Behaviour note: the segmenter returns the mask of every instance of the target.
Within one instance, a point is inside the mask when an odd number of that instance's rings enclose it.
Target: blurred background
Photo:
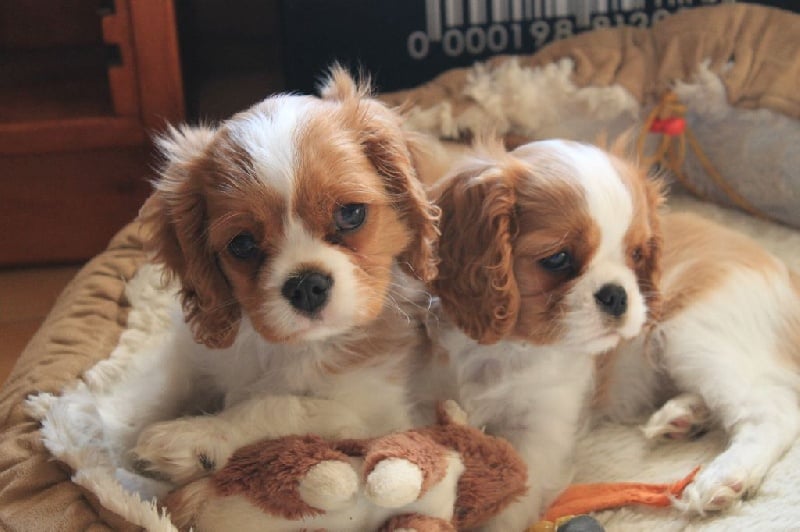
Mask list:
[[[217,121],[279,90],[310,92],[333,59],[371,72],[381,92],[414,86],[449,68],[467,65],[495,54],[530,53],[552,41],[597,28],[625,25],[644,27],[681,9],[720,3],[724,0],[370,0],[0,0],[0,266],[82,262],[100,251],[115,232],[133,218],[148,193],[154,162],[150,138],[170,121]],[[760,3],[797,9],[792,0],[773,0]]]

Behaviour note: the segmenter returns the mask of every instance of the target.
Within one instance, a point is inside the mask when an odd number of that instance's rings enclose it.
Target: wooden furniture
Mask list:
[[[174,6],[169,0],[16,0],[0,3],[0,195],[0,265],[81,261],[102,250],[115,232],[133,218],[149,191],[148,177],[152,176],[153,157],[150,137],[167,123],[183,120],[184,110]]]

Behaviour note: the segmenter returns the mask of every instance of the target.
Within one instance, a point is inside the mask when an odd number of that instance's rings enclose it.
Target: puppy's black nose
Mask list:
[[[281,290],[282,295],[290,302],[293,307],[307,314],[311,314],[323,307],[328,299],[330,287],[334,284],[330,276],[314,271],[303,271],[287,279]]]
[[[597,292],[594,295],[595,300],[602,311],[615,317],[620,317],[627,311],[627,294],[624,288],[616,284],[606,284]]]

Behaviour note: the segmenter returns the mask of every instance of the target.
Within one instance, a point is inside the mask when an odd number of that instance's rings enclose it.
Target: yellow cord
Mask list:
[[[703,151],[696,137],[685,122],[679,133],[673,134],[661,131],[655,132],[650,130],[656,122],[673,119],[681,119],[685,121],[687,107],[679,101],[677,95],[671,91],[667,91],[649,114],[638,137],[636,147],[641,161],[648,167],[657,164],[670,170],[681,184],[693,195],[706,201],[709,197],[690,181],[683,170],[683,164],[685,160],[687,143],[691,148],[705,171],[716,185],[722,190],[733,204],[752,215],[762,218],[768,218],[730,186],[716,169]],[[649,133],[661,133],[661,138],[658,147],[650,157],[645,157],[645,143]]]

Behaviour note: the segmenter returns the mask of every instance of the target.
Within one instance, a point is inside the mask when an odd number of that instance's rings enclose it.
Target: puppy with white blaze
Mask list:
[[[139,410],[130,430],[134,465],[142,472],[180,484],[223,466],[234,450],[260,439],[310,433],[329,438],[375,436],[411,427],[406,380],[426,340],[417,315],[427,310],[428,296],[420,287],[436,273],[437,208],[430,203],[417,179],[411,144],[397,114],[369,96],[369,87],[355,82],[344,70],[334,67],[319,97],[278,94],[214,127],[184,127],[171,131],[159,142],[166,160],[154,193],[141,211],[147,232],[146,246],[170,277],[177,278],[183,315],[176,316],[167,344],[160,347],[163,362],[138,391]],[[173,418],[216,406],[224,408],[212,414]]]
[[[800,334],[800,286],[796,275],[750,240],[690,215],[661,213],[662,187],[640,168],[616,154],[572,141],[552,140],[526,144],[507,154],[499,145],[480,148],[433,188],[432,194],[441,208],[440,274],[432,284],[450,324],[442,324],[438,340],[447,356],[439,365],[442,381],[455,383],[448,393],[463,405],[471,422],[511,441],[529,465],[529,494],[494,520],[492,530],[520,530],[534,522],[572,478],[574,443],[590,418],[593,394],[603,391],[597,414],[630,421],[666,400],[669,393],[681,393],[652,416],[645,432],[650,436],[688,434],[713,418],[731,435],[728,449],[702,470],[679,503],[700,511],[720,508],[759,485],[765,473],[796,437],[800,420],[797,401]],[[597,375],[599,368],[609,368],[609,375]]]

